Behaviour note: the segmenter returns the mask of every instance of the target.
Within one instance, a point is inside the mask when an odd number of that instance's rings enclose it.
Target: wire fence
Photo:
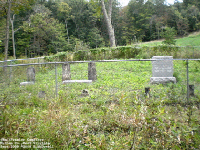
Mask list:
[[[160,61],[153,59],[129,59],[127,60],[110,60],[88,61],[69,61],[70,66],[71,70],[70,73],[71,77],[69,80],[88,80],[88,68],[87,64],[93,62],[96,64],[96,72],[97,80],[91,84],[82,84],[78,85],[81,89],[81,86],[86,89],[90,88],[95,87],[100,84],[108,90],[110,95],[120,90],[125,91],[137,91],[138,95],[143,95],[145,92],[145,87],[151,87],[151,96],[159,95],[160,93],[164,94],[166,99],[173,99],[181,101],[189,101],[189,99],[198,99],[200,94],[200,79],[198,78],[200,70],[199,67],[199,63],[200,59],[173,59],[173,75],[176,79],[177,84],[173,84],[168,87],[163,86],[161,89],[159,85],[150,84],[150,79],[152,76],[152,61]],[[7,91],[7,96],[15,98],[19,97],[25,93],[32,96],[38,97],[38,94],[43,91],[46,93],[45,96],[47,98],[54,98],[59,96],[60,91],[65,91],[65,88],[70,88],[71,91],[75,85],[77,86],[77,83],[67,85],[63,84],[63,65],[67,62],[46,62],[40,63],[18,64],[13,64],[13,61],[9,61],[11,62],[6,66],[0,66],[1,72],[1,78],[0,82],[1,86],[1,94],[5,94]],[[27,69],[31,67],[35,68],[34,69],[35,75],[34,84],[25,86],[22,86],[24,81],[25,82],[29,81],[27,73],[28,75]],[[17,94],[8,94],[13,92],[13,88],[24,91]],[[7,71],[4,74],[4,68]],[[81,92],[78,90],[77,94]],[[174,89],[174,93],[172,92]]]

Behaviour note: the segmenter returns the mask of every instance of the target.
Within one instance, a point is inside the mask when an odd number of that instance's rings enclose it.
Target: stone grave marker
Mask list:
[[[27,69],[27,81],[30,82],[35,82],[35,68],[34,67],[30,67],[28,68]]]
[[[71,80],[70,65],[69,63],[64,63],[62,66],[62,81],[69,80]]]
[[[88,80],[92,80],[93,81],[97,80],[96,69],[96,67],[95,62],[91,62],[89,63],[88,64]]]
[[[160,83],[162,84],[170,82],[176,83],[176,79],[177,78],[173,77],[173,56],[153,56],[152,59],[157,59],[159,60],[152,61],[152,77],[150,79],[150,83],[155,84],[160,84]]]
[[[28,67],[27,70],[27,82],[21,82],[20,85],[28,85],[36,83],[35,82],[35,68],[33,67]]]

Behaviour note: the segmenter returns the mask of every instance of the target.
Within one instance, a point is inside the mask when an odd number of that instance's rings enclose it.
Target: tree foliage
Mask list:
[[[25,55],[28,57],[33,57],[37,55],[47,55],[51,53],[56,53],[62,51],[86,50],[90,48],[95,48],[105,46],[110,46],[111,42],[109,37],[108,30],[114,33],[115,45],[125,45],[139,42],[140,41],[148,41],[163,38],[163,33],[167,33],[170,28],[176,31],[177,35],[182,36],[186,35],[190,32],[197,31],[200,29],[200,4],[199,0],[185,0],[181,3],[177,1],[172,5],[167,5],[166,0],[131,0],[127,6],[121,8],[117,0],[110,1],[92,0],[89,1],[83,0],[6,0],[0,0],[0,39],[1,41],[0,52],[10,56],[14,55],[15,51],[14,48],[16,47],[16,56]],[[103,14],[102,8],[102,3],[106,6]],[[109,19],[106,22],[105,13],[106,12]],[[109,23],[112,30],[107,29]],[[9,9],[9,3],[10,5],[10,12]]]

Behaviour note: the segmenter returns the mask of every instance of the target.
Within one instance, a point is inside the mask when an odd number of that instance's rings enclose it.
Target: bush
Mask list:
[[[162,36],[165,40],[163,42],[164,45],[175,45],[176,44],[175,35],[177,34],[175,29],[174,28],[166,27],[164,33],[163,31]]]

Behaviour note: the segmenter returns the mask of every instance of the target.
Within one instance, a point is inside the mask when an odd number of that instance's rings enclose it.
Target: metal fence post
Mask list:
[[[10,71],[9,80],[10,81],[9,84],[11,83],[12,75],[12,67],[10,67]],[[12,61],[10,61],[10,65],[12,65]]]
[[[188,59],[186,60],[187,68],[187,103],[189,103],[189,77],[188,64]]]
[[[58,89],[57,76],[57,65],[55,61],[55,80],[56,84],[55,82],[56,86],[55,89],[56,87],[56,99],[58,95]]]

